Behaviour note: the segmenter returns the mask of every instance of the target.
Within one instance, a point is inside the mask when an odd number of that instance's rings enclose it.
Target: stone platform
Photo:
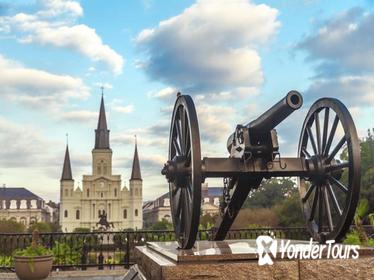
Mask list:
[[[257,252],[256,240],[229,240],[225,241],[198,241],[192,250],[179,250],[176,242],[150,242],[145,246],[137,247],[135,252],[139,278],[131,277],[125,279],[179,279],[279,279],[326,279],[330,278],[339,279],[374,279],[374,248],[368,247],[358,249],[359,257],[355,259],[332,259],[327,254],[327,248],[321,251],[320,258],[314,260],[301,258],[287,257],[287,253],[280,240],[277,241],[276,252],[276,258],[272,257],[273,264],[260,266],[258,262],[259,256]],[[304,241],[293,241],[287,243],[298,248],[305,248],[312,245],[317,247],[321,245]],[[342,252],[350,248],[343,247]]]

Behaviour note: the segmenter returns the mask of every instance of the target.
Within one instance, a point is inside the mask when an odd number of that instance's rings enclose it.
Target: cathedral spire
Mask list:
[[[68,145],[67,143],[66,148],[66,149],[64,161],[62,174],[61,179],[61,181],[66,180],[73,180],[72,175],[70,159]]]
[[[135,148],[133,161],[131,177],[130,180],[142,180],[141,175],[139,159],[138,155],[137,144],[136,135],[135,138]]]
[[[95,131],[95,149],[109,149],[109,131],[107,128],[106,116],[105,111],[104,101],[103,90],[103,86],[102,89],[102,95],[101,99],[100,110],[97,128]]]

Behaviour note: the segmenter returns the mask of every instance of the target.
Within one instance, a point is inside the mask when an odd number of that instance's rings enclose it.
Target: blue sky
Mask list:
[[[297,89],[305,96],[304,108],[290,117],[278,130],[280,137],[282,155],[295,155],[301,124],[310,105],[321,96],[329,96],[341,99],[351,111],[361,137],[365,135],[366,128],[373,127],[374,101],[374,40],[370,33],[374,24],[373,6],[370,1],[208,1],[93,1],[62,1],[58,0],[0,1],[0,159],[0,182],[10,186],[24,186],[47,199],[58,200],[59,184],[66,140],[64,135],[69,132],[69,144],[74,178],[78,187],[82,175],[91,172],[91,150],[94,144],[94,131],[97,121],[100,98],[100,85],[104,85],[108,124],[111,131],[111,145],[114,152],[114,172],[122,175],[123,181],[127,186],[134,146],[134,134],[138,137],[139,151],[144,181],[144,199],[150,199],[167,191],[166,181],[159,174],[167,153],[168,131],[171,110],[177,90],[193,95],[200,119],[203,156],[227,156],[225,146],[226,138],[237,124],[249,121],[281,98],[291,89]],[[210,185],[218,185],[219,181],[210,181]]]

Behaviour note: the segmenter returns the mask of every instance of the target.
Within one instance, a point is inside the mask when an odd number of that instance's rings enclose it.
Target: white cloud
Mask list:
[[[261,67],[261,60],[256,48],[268,42],[281,24],[276,20],[278,11],[266,5],[257,5],[245,0],[231,1],[215,1],[201,0],[185,10],[180,14],[160,22],[156,28],[146,29],[139,33],[136,40],[138,47],[146,53],[147,59],[141,63],[146,72],[153,78],[163,81],[184,91],[192,92],[197,91],[224,91],[228,89],[244,87],[257,87],[263,83],[263,75]]]
[[[3,149],[0,149],[0,166],[3,168],[26,167],[31,167],[29,166],[37,167],[41,166],[46,158],[47,153],[50,152],[51,144],[50,142],[46,141],[40,133],[40,128],[38,128],[33,125],[20,125],[10,121],[0,116],[0,145]]]
[[[98,113],[93,111],[83,110],[76,110],[78,111],[73,111],[65,112],[61,113],[61,120],[77,122],[88,122],[92,123],[96,121],[98,117]]]
[[[134,108],[134,106],[132,105],[129,105],[125,106],[114,106],[113,109],[115,111],[121,113],[127,114],[133,112]]]
[[[219,143],[226,140],[228,136],[232,133],[235,127],[235,110],[231,107],[225,106],[211,105],[205,102],[198,102],[196,106],[198,117],[201,138],[210,142],[214,142]]]
[[[0,20],[3,21],[5,26],[10,26],[6,30],[17,31],[16,35],[19,41],[24,44],[37,43],[43,45],[49,45],[60,48],[65,48],[73,50],[87,57],[93,61],[104,64],[116,75],[121,74],[124,63],[123,57],[115,51],[108,45],[103,43],[100,37],[93,28],[83,24],[75,24],[77,17],[82,16],[83,10],[79,3],[75,1],[45,0],[42,3],[42,9],[34,14],[19,13],[12,16],[6,16],[0,17]]]
[[[166,87],[156,92],[152,92],[148,95],[151,97],[157,98],[160,99],[168,99],[175,98],[176,96],[177,90],[175,88],[171,87]]]
[[[113,89],[113,85],[109,83],[95,83],[94,85],[101,88],[102,87],[105,89],[103,90],[108,89]]]
[[[353,8],[326,21],[319,27],[317,31],[309,35],[299,44],[299,48],[303,49],[308,51],[309,59],[319,61],[323,60],[319,69],[324,75],[334,73],[358,71],[373,71],[374,59],[374,36],[370,36],[374,22],[374,12],[367,13],[359,8]]]
[[[83,99],[89,97],[89,88],[85,85],[81,79],[66,75],[57,75],[41,70],[26,67],[14,61],[8,59],[0,55],[0,83],[2,88],[0,94],[14,101],[22,103],[30,106],[41,105],[48,103],[53,103],[57,105],[64,103],[70,98]]]
[[[341,99],[348,106],[374,106],[374,74],[369,75],[345,75],[337,77],[322,79],[315,79],[313,83],[309,88],[306,93],[309,99],[315,99],[327,96],[334,97]]]
[[[78,17],[83,15],[83,9],[80,4],[80,3],[76,1],[62,0],[45,0],[41,2],[43,3],[44,9],[38,12],[37,15],[40,16],[51,17],[58,16],[65,13],[69,14],[69,15]]]

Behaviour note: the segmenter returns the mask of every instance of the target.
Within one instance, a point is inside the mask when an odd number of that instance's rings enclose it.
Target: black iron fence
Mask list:
[[[174,231],[145,231],[103,232],[81,233],[40,233],[40,243],[53,251],[54,259],[53,269],[66,270],[76,269],[85,270],[90,268],[99,269],[112,269],[119,266],[128,267],[134,263],[134,250],[135,246],[139,246],[151,241],[175,241]],[[269,235],[278,238],[287,239],[306,240],[310,238],[308,233],[304,227],[291,227],[285,228],[280,227],[274,228],[237,229],[228,232],[226,239],[254,239],[261,235]],[[0,271],[13,271],[13,262],[12,255],[15,249],[23,249],[31,244],[31,234],[0,234]],[[198,233],[198,240],[212,240],[213,230],[200,230]]]

